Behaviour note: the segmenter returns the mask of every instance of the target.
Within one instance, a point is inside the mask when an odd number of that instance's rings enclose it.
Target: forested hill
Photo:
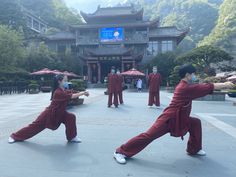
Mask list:
[[[199,45],[210,45],[212,44],[221,47],[225,48],[229,51],[231,50],[229,49],[236,47],[236,45],[234,39],[236,39],[236,1],[234,0],[225,0],[223,4],[220,7],[219,13],[219,17],[218,19],[215,27],[210,34],[210,35],[203,39],[205,40],[201,41]]]
[[[74,9],[69,9],[66,5],[63,0],[39,0],[35,1],[29,0],[20,0],[21,4],[28,9],[32,10],[33,12],[47,21],[50,25],[60,27],[64,25],[65,24],[77,24],[81,23],[81,19],[79,13]]]
[[[125,3],[132,3],[139,7],[143,7],[145,14],[144,14],[147,19],[152,19],[158,17],[160,17],[163,26],[176,25],[178,28],[185,29],[189,27],[191,29],[188,35],[182,43],[182,47],[186,50],[196,47],[199,41],[203,40],[204,37],[209,35],[212,30],[215,26],[216,20],[217,22],[218,16],[219,6],[222,4],[223,0],[129,0]]]
[[[73,9],[69,9],[66,5],[63,0],[39,0],[35,1],[29,0],[0,0],[0,24],[3,24],[12,26],[12,27],[17,29],[21,26],[23,27],[25,24],[24,15],[22,11],[22,6],[30,11],[35,15],[41,18],[47,22],[48,22],[49,26],[55,27],[56,28],[63,29],[69,24],[77,24],[81,23],[81,19],[79,13],[77,13],[77,11]]]

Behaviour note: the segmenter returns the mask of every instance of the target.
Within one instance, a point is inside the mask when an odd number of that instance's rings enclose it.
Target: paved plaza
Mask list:
[[[212,102],[194,101],[192,115],[198,117],[202,120],[203,132],[203,148],[207,152],[207,156],[203,157],[193,157],[186,155],[185,149],[188,135],[186,135],[183,142],[180,138],[171,138],[168,134],[155,141],[151,144],[143,151],[128,161],[127,165],[121,165],[115,162],[112,155],[116,147],[127,141],[130,138],[146,130],[155,120],[165,107],[169,104],[172,94],[164,91],[161,92],[161,103],[162,109],[147,108],[147,103],[148,93],[144,92],[140,93],[127,91],[124,92],[124,104],[117,109],[113,107],[107,109],[107,96],[103,93],[105,89],[90,89],[91,96],[85,99],[85,104],[68,110],[77,115],[78,136],[82,139],[82,143],[77,144],[67,143],[64,131],[66,130],[62,124],[57,131],[46,130],[26,141],[13,144],[7,144],[8,135],[13,132],[33,121],[37,116],[50,102],[50,93],[42,93],[34,95],[24,94],[6,95],[0,96],[0,177],[236,177],[236,106],[232,106],[235,99],[228,99],[224,102]]]

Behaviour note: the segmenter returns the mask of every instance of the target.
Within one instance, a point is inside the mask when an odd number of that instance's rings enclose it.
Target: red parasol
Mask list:
[[[126,76],[145,76],[145,74],[139,71],[134,68],[132,69],[121,73],[121,75]]]
[[[63,74],[61,71],[57,70],[52,70],[52,73],[56,75],[61,74]]]
[[[55,74],[53,71],[47,68],[45,68],[43,69],[29,74],[34,75],[40,75],[51,74]]]
[[[51,70],[47,68],[44,68],[44,69],[31,73],[31,75],[43,75],[50,74],[54,75],[63,74],[67,76],[76,77],[80,77],[74,73],[66,71],[62,72],[58,70]]]
[[[63,74],[67,76],[76,77],[80,77],[78,75],[72,72],[64,71]]]

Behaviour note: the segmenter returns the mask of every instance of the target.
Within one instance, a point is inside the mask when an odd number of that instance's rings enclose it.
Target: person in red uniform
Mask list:
[[[205,155],[206,153],[202,149],[202,134],[201,121],[197,118],[191,117],[190,115],[192,103],[192,100],[206,95],[212,93],[214,89],[233,88],[234,84],[230,82],[223,83],[205,84],[191,84],[195,79],[195,69],[191,64],[187,64],[180,67],[179,74],[182,79],[177,86],[174,93],[173,98],[170,104],[147,131],[129,140],[128,142],[117,148],[113,155],[116,161],[122,164],[126,163],[126,159],[135,155],[141,151],[149,144],[154,140],[168,133],[172,136],[177,137],[183,137],[188,131],[190,135],[188,140],[186,152],[190,155]]]
[[[113,67],[112,66],[111,71],[108,75],[108,107],[112,107],[111,106],[113,103],[117,109],[118,106],[118,92],[117,88],[118,78],[117,74],[115,72],[115,67]],[[111,99],[113,98],[114,100]]]
[[[120,71],[121,70],[117,69],[117,73],[116,71],[118,78],[117,87],[118,97],[119,103],[121,104],[125,103],[123,101],[123,87],[122,89],[123,81],[123,77],[120,73]]]
[[[56,130],[60,125],[62,122],[65,126],[66,130],[66,137],[69,142],[81,142],[81,139],[77,137],[76,119],[75,115],[66,111],[66,108],[69,101],[71,99],[77,98],[83,95],[88,96],[89,96],[89,92],[84,92],[74,93],[74,94],[70,91],[65,90],[65,87],[68,87],[67,78],[67,77],[61,74],[60,75],[56,75],[54,78],[53,89],[51,99],[51,104],[39,115],[37,119],[27,126],[16,132],[11,134],[11,135],[8,140],[9,143],[13,143],[17,141],[23,141],[27,139],[31,138],[46,128],[53,130]]]
[[[157,68],[155,65],[153,68],[153,73],[149,74],[148,79],[149,94],[149,98],[148,105],[149,107],[153,106],[154,103],[158,109],[159,106],[160,108],[160,99],[159,95],[161,82],[161,75],[157,72]]]

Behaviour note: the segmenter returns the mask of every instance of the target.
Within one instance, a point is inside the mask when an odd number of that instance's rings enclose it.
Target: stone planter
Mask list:
[[[29,90],[29,94],[37,94],[41,91],[38,90]]]
[[[236,98],[236,92],[228,92],[228,96],[231,97]]]
[[[213,91],[213,93],[197,99],[194,100],[198,101],[225,101],[225,98],[226,92],[215,91],[214,93]]]
[[[42,92],[46,93],[47,92],[51,92],[52,88],[49,86],[42,86],[41,89]]]
[[[72,99],[68,104],[68,106],[73,106],[82,105],[84,101],[85,100],[80,98],[78,99]]]

